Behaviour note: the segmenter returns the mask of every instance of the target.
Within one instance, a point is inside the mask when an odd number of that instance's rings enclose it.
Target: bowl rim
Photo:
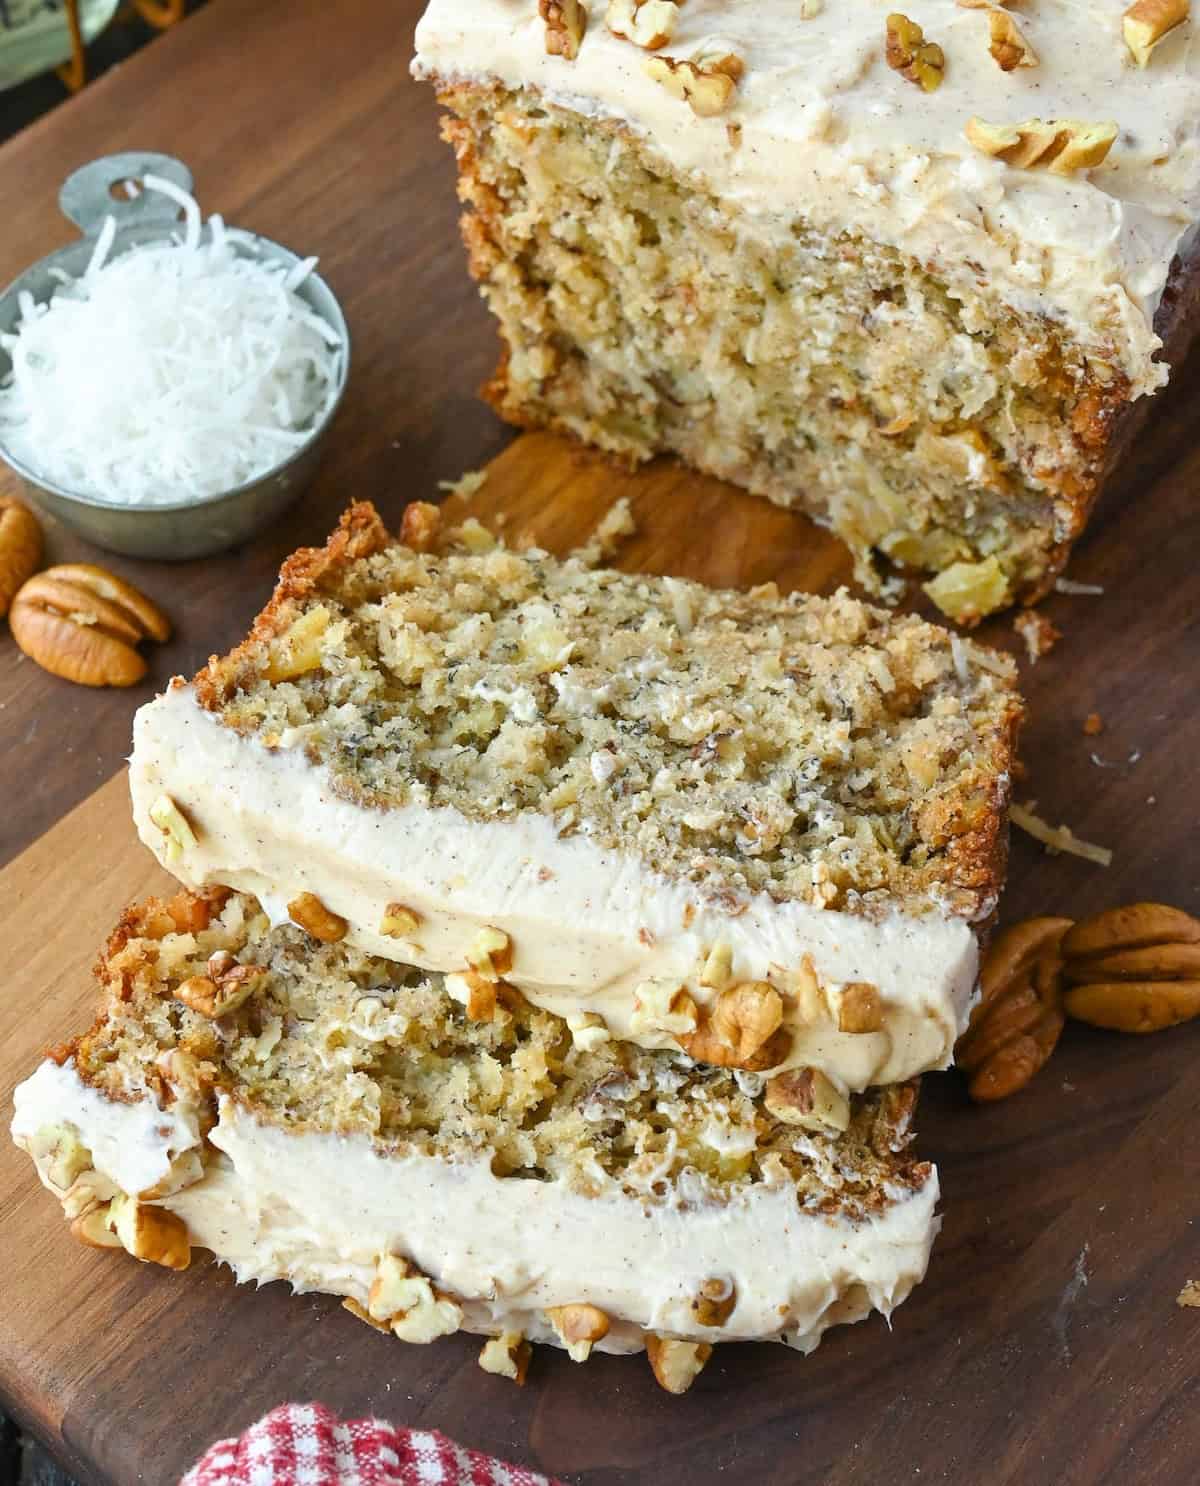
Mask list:
[[[349,328],[340,301],[323,277],[313,268],[304,284],[314,283],[324,291],[337,316],[336,322],[314,305],[308,306],[342,337],[341,357],[334,396],[321,418],[306,433],[304,440],[279,461],[234,487],[178,501],[143,504],[124,503],[68,489],[37,473],[11,452],[0,434],[0,458],[29,486],[48,497],[94,509],[142,517],[198,510],[237,499],[267,481],[282,475],[307,452],[329,426],[340,408],[348,382],[351,348]],[[0,291],[0,304],[10,298],[28,275],[55,265],[57,259],[92,245],[86,235],[37,260]],[[261,244],[295,265],[305,260],[284,245],[248,229],[234,229],[253,239],[256,251]],[[123,232],[145,231],[136,225],[118,230],[116,242]],[[146,226],[160,232],[162,224],[150,224]]]

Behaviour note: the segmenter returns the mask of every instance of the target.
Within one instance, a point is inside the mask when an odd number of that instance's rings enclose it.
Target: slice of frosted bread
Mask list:
[[[500,1370],[522,1368],[530,1340],[564,1345],[581,1361],[592,1347],[624,1353],[646,1347],[664,1385],[687,1384],[716,1342],[770,1338],[809,1352],[830,1325],[893,1309],[923,1276],[935,1231],[936,1171],[906,1155],[915,1084],[846,1099],[817,1075],[760,1076],[695,1064],[679,1051],[651,1051],[612,1041],[581,1049],[564,1022],[501,984],[489,1007],[464,1008],[447,994],[443,979],[270,921],[253,897],[216,890],[128,909],[97,967],[104,1002],[92,1031],[54,1052],[16,1092],[13,1131],[83,1240],[183,1269],[194,1247],[209,1249],[243,1280],[289,1279],[296,1289],[339,1293],[356,1315],[413,1342],[464,1329],[494,1336],[481,1361]]]
[[[991,916],[1003,877],[1011,752],[1020,710],[1012,662],[912,616],[899,617],[850,598],[710,590],[689,582],[609,571],[496,545],[477,523],[443,537],[432,507],[409,507],[400,541],[391,540],[370,505],[352,508],[324,549],[297,552],[246,642],[138,712],[130,779],[139,835],[188,887],[220,882],[256,894],[274,918],[454,977],[459,993],[497,973],[591,1041],[608,1036],[752,1071],[815,1066],[848,1090],[897,1081],[948,1062],[976,983],[978,930]]]

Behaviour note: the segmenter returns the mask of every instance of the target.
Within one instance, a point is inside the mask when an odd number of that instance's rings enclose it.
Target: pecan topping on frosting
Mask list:
[[[644,71],[675,97],[688,103],[694,112],[701,117],[714,116],[724,111],[732,101],[738,80],[744,72],[744,62],[726,48],[715,48],[698,54],[691,61],[655,56],[646,62]]]
[[[606,23],[613,34],[628,40],[647,50],[657,50],[671,39],[678,19],[679,7],[673,0],[609,0],[606,16]]]
[[[545,24],[545,49],[547,54],[560,56],[567,60],[575,60],[587,28],[587,9],[581,0],[539,0],[539,13]]]
[[[945,59],[941,46],[925,40],[922,28],[901,12],[888,15],[886,23],[886,59],[888,66],[927,92],[934,91],[942,82],[945,69]]]
[[[1034,67],[1039,65],[1038,57],[1011,15],[1002,10],[991,10],[988,15],[990,53],[1002,71],[1009,72],[1018,67]]]
[[[1072,119],[1050,120],[1031,119],[1014,125],[995,125],[973,116],[963,130],[969,142],[984,153],[997,157],[1018,168],[1044,168],[1056,174],[1065,174],[1099,165],[1106,157],[1118,133],[1118,124],[1108,121],[1094,124]]]
[[[1138,68],[1145,68],[1152,52],[1158,43],[1187,19],[1189,12],[1189,0],[1136,0],[1123,12],[1122,25],[1123,38]]]

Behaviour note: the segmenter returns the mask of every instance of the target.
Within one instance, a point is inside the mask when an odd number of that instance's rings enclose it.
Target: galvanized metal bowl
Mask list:
[[[299,297],[341,337],[343,347],[335,398],[309,431],[305,442],[264,474],[228,491],[151,506],[126,506],[49,482],[12,454],[0,439],[0,457],[14,470],[34,504],[98,546],[133,557],[178,560],[208,556],[241,543],[274,520],[297,498],[314,472],[327,431],[341,401],[349,370],[350,338],[337,297],[314,272],[296,291]],[[62,211],[86,234],[79,241],[46,257],[14,281],[0,296],[0,332],[13,332],[20,317],[18,297],[24,290],[43,303],[59,284],[54,269],[76,277],[85,271],[106,216],[116,219],[113,255],[144,243],[165,241],[178,227],[176,204],[160,194],[147,192],[126,200],[113,193],[120,183],[154,173],[190,192],[193,178],[185,165],[167,155],[129,151],[97,160],[75,172],[64,184],[59,198]],[[254,236],[251,242],[236,241],[236,251],[290,267],[302,260],[270,239]],[[0,380],[11,370],[11,359],[0,347]]]

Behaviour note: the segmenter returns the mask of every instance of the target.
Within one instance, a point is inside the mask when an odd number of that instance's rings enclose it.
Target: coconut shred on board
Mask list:
[[[16,332],[0,336],[13,368],[0,386],[0,443],[36,475],[71,492],[133,507],[173,503],[228,491],[271,470],[298,449],[335,401],[344,349],[341,336],[295,293],[318,262],[312,257],[290,267],[238,253],[238,244],[253,245],[253,235],[228,228],[213,214],[202,244],[200,208],[194,198],[169,182],[148,174],[143,185],[178,202],[186,214],[182,234],[111,256],[116,223],[107,217],[87,268],[79,279],[59,273],[60,285],[44,305],[23,292]]]

